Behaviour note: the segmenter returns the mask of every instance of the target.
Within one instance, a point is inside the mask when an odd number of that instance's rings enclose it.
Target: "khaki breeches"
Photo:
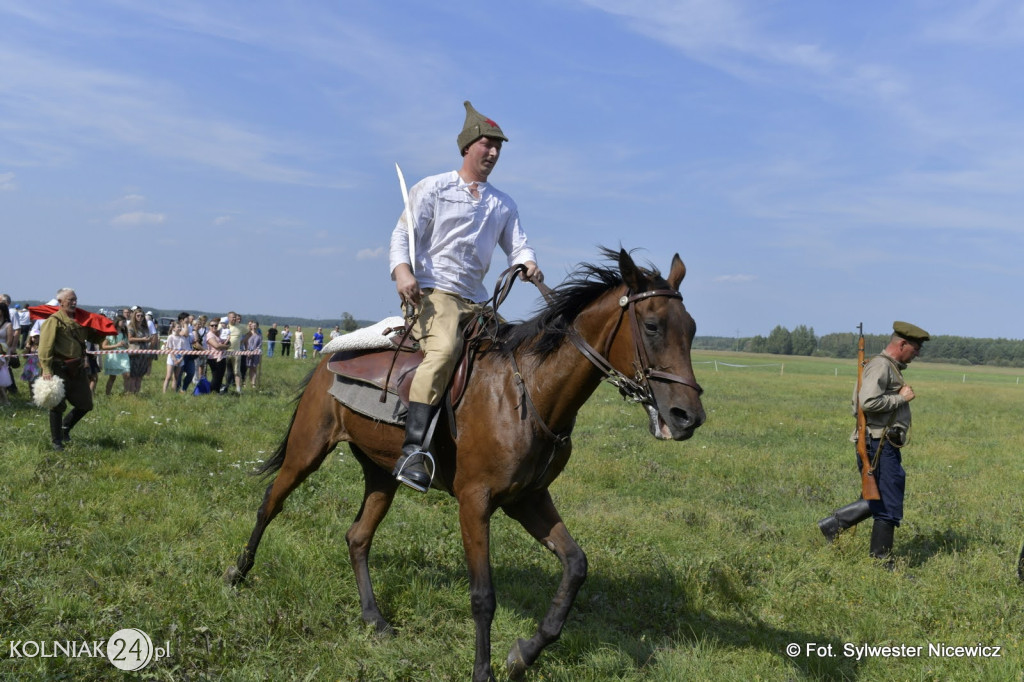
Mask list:
[[[438,405],[455,370],[464,343],[463,331],[467,323],[483,310],[484,306],[470,302],[457,295],[435,289],[424,291],[415,330],[425,358],[417,369],[410,388],[410,401],[432,405]]]

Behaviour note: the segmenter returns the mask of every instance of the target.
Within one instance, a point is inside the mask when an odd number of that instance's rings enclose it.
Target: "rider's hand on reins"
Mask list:
[[[396,284],[396,288],[402,305],[410,304],[417,306],[421,299],[422,293],[417,280],[408,265],[403,263],[396,267],[394,271],[394,276]]]
[[[543,274],[542,272],[534,261],[527,261],[523,266],[519,273],[520,280],[525,281],[529,281],[535,283],[543,282]]]

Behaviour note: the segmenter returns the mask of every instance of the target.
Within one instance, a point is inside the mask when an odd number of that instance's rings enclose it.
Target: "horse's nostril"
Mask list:
[[[672,421],[683,426],[687,427],[691,426],[692,420],[687,410],[680,408],[674,407],[669,410]]]
[[[693,414],[684,408],[674,407],[669,410],[670,419],[676,424],[684,428],[697,428],[703,423],[704,419],[702,414]]]

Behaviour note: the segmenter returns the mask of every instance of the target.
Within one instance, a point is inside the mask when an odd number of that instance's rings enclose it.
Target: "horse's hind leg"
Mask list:
[[[539,656],[544,647],[558,639],[577,594],[587,575],[587,560],[585,554],[568,532],[555,507],[548,491],[544,490],[503,508],[508,515],[520,522],[529,533],[557,556],[563,567],[562,579],[546,615],[534,636],[528,640],[519,639],[511,648],[507,661],[509,674],[512,679],[520,677]]]
[[[351,450],[362,467],[364,476],[364,497],[360,509],[346,535],[351,564],[355,575],[360,601],[362,619],[375,627],[376,631],[383,634],[392,632],[392,628],[380,612],[374,593],[368,567],[368,557],[374,535],[378,526],[388,512],[399,484],[397,480],[370,460],[355,444],[350,444]]]
[[[295,423],[275,456],[284,460],[273,482],[267,487],[262,503],[257,513],[257,520],[249,540],[235,564],[226,571],[222,579],[229,585],[235,585],[242,581],[253,566],[256,552],[264,532],[269,524],[281,510],[287,496],[312,473],[317,470],[336,443],[329,436],[326,429],[312,429],[305,432]]]

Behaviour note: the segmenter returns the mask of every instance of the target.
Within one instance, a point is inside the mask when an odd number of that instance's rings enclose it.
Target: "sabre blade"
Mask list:
[[[408,232],[408,242],[410,261],[410,266],[414,274],[416,270],[415,233],[410,202],[406,182],[402,171],[397,161],[395,165],[399,181],[404,204],[404,214]]]

